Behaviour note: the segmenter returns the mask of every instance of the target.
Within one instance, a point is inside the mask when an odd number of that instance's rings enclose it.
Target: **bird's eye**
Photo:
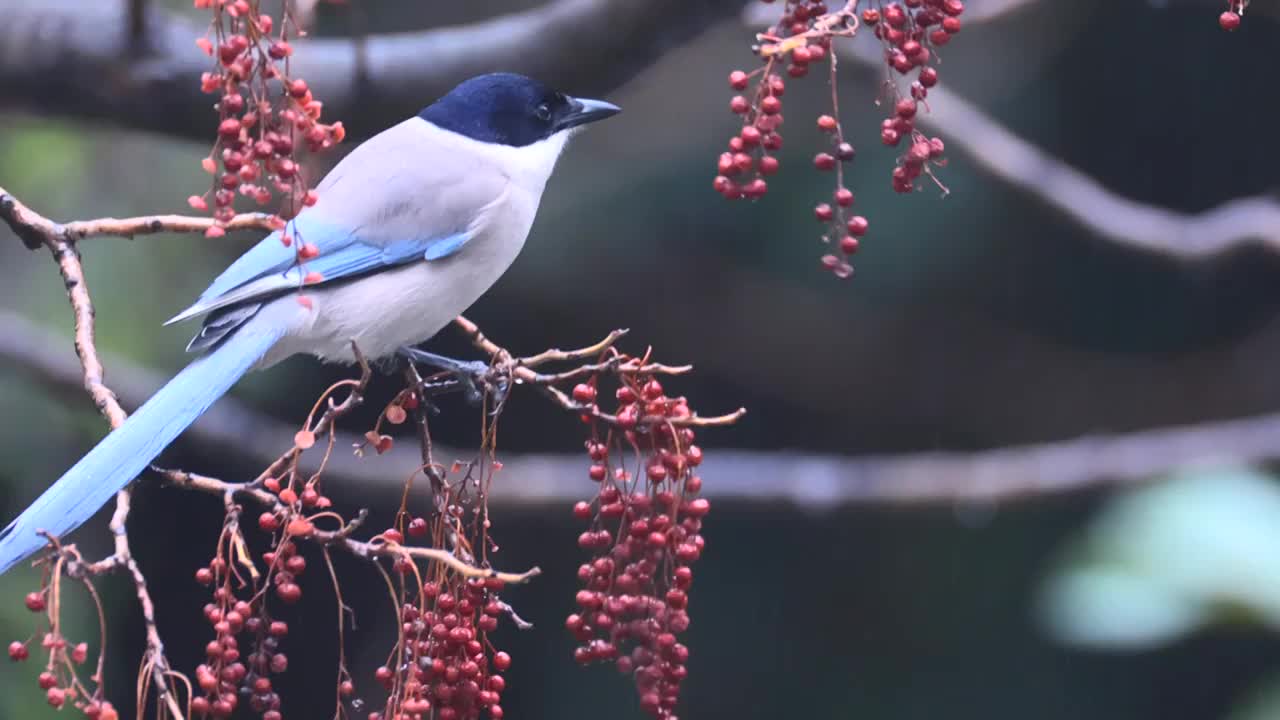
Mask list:
[[[538,119],[544,122],[550,121],[551,115],[551,110],[548,103],[542,103],[535,109],[535,114]]]

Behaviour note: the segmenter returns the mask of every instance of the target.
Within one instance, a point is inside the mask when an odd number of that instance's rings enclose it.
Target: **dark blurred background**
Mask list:
[[[691,606],[690,667],[681,717],[1201,720],[1280,718],[1280,491],[1267,471],[1268,414],[1280,412],[1280,259],[1259,243],[1191,261],[1098,237],[1027,189],[982,172],[980,158],[956,151],[941,175],[953,193],[892,194],[888,182],[894,154],[879,146],[875,83],[851,67],[840,89],[845,121],[860,152],[849,180],[873,226],[849,283],[823,273],[811,205],[830,194],[830,179],[808,169],[820,137],[808,128],[829,94],[819,76],[789,86],[783,169],[761,202],[725,204],[709,187],[716,156],[735,128],[725,76],[752,61],[739,4],[607,94],[626,111],[575,139],[550,185],[528,246],[508,275],[467,314],[515,353],[588,343],[615,327],[631,328],[626,348],[655,347],[659,360],[696,363],[697,372],[670,385],[705,415],[744,406],[751,412],[735,427],[702,433],[712,512]],[[968,28],[943,53],[942,83],[1033,144],[1129,200],[1193,214],[1242,196],[1273,195],[1280,184],[1275,17],[1254,11],[1234,35],[1217,28],[1221,2],[1042,1]],[[208,183],[198,164],[208,144],[0,100],[0,185],[55,220],[181,211]],[[578,529],[563,493],[499,505],[494,523],[503,567],[542,566],[544,577],[507,595],[536,630],[503,629],[501,643],[515,658],[503,704],[509,718],[641,717],[628,682],[606,668],[576,668],[562,618],[573,609]],[[84,242],[85,269],[97,305],[99,347],[126,362],[167,376],[181,367],[189,327],[159,327],[253,240],[161,236]],[[208,637],[193,571],[208,560],[222,515],[217,503],[143,481],[131,524],[135,552],[151,580],[171,661],[191,671]],[[84,394],[55,388],[15,362],[0,361],[0,506],[10,518],[102,436],[103,424]],[[1235,419],[1204,454],[1130,458],[1138,470],[1074,479],[1075,492],[1026,492],[974,501],[947,488],[982,480],[1017,489],[1022,477],[977,478],[977,462],[994,450],[1183,425],[1209,428]],[[332,601],[319,574],[295,614],[283,693],[288,717],[328,717],[335,656]],[[0,229],[0,307],[56,334],[55,349],[72,359],[70,315],[55,266]],[[503,418],[502,454],[545,458],[563,486],[590,495],[578,421],[523,393]],[[317,35],[387,32],[468,22],[518,8],[515,3],[413,3],[355,0],[316,8]],[[301,358],[240,383],[235,400],[282,423],[296,423],[318,392],[346,371]],[[143,628],[126,579],[103,581],[111,630],[108,690],[129,717]],[[359,626],[346,646],[365,688],[389,638],[379,576],[340,558]],[[232,479],[254,475],[263,463],[195,438],[180,439],[163,457],[165,464]],[[887,473],[925,454],[936,502],[880,502],[893,488],[861,493],[865,457]],[[340,505],[372,507],[377,528],[389,521],[407,466],[387,468],[385,480],[329,486]],[[0,670],[0,717],[47,717],[31,664]],[[20,599],[38,584],[34,572],[15,569],[0,581],[0,637],[24,639],[33,624]],[[450,400],[434,426],[437,439],[454,447],[475,446],[475,409]],[[106,552],[105,514],[74,537],[81,547]],[[97,623],[82,597],[66,616],[91,638]],[[22,62],[22,39],[0,33],[5,65]],[[454,331],[433,343],[441,353],[471,352]],[[384,399],[399,386],[384,378],[373,395]],[[629,43],[628,27],[599,28]],[[970,0],[972,12],[1004,3]]]

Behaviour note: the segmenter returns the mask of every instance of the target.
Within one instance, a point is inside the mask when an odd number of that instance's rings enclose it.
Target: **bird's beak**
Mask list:
[[[621,108],[611,103],[600,100],[570,97],[569,100],[570,110],[560,117],[556,124],[556,130],[561,131],[576,127],[607,118],[620,112]]]

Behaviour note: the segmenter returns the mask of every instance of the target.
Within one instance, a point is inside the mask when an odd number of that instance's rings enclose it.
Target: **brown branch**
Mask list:
[[[312,38],[298,41],[292,67],[324,101],[326,116],[343,120],[350,138],[367,137],[414,114],[463,78],[495,70],[518,70],[573,93],[603,94],[623,84],[674,46],[691,39],[717,21],[732,16],[747,0],[550,0],[540,7],[458,26],[357,38]],[[141,53],[131,52],[128,10],[121,2],[84,3],[79,0],[0,0],[0,48],[0,103],[14,104],[45,114],[104,119],[135,128],[204,140],[212,136],[217,120],[209,96],[199,92],[201,73],[210,69],[211,61],[192,44],[206,29],[177,14],[148,6]],[[609,58],[609,62],[582,62],[583,57]]]
[[[126,414],[111,389],[105,384],[103,366],[97,352],[94,336],[94,310],[75,243],[76,235],[27,208],[0,187],[0,216],[29,248],[47,247],[59,268],[75,320],[75,349],[80,361],[83,386],[114,431],[126,421]],[[154,608],[145,577],[131,553],[127,530],[127,521],[131,505],[131,489],[127,487],[117,493],[117,505],[109,526],[115,538],[115,551],[113,556],[88,568],[89,572],[105,572],[120,567],[126,568],[131,575],[146,627],[147,651],[158,696],[176,717],[184,716],[170,690],[167,677],[171,671],[155,621]]]
[[[612,348],[613,343],[625,334],[626,330],[615,330],[600,342],[586,348],[571,351],[549,350],[525,359],[513,358],[509,351],[486,337],[477,325],[461,315],[453,321],[471,341],[473,345],[490,356],[492,362],[518,382],[534,385],[562,409],[594,418],[613,425],[619,424],[616,415],[601,412],[597,406],[580,404],[556,387],[555,383],[578,376],[580,369],[557,374],[543,374],[532,370],[529,365],[565,360],[575,361],[594,356]],[[681,374],[692,368],[685,366],[667,366],[623,357],[614,366],[606,362],[599,366],[624,374]],[[734,424],[747,413],[744,407],[720,416],[702,417],[695,414],[679,419],[663,419],[662,422],[679,427],[714,427]],[[648,418],[638,418],[638,424],[645,424]]]
[[[356,518],[334,531],[315,530],[304,536],[295,536],[295,539],[310,541],[325,547],[338,548],[362,559],[404,557],[442,563],[465,577],[494,577],[509,583],[524,583],[539,575],[541,571],[537,566],[520,573],[504,572],[472,565],[456,557],[453,553],[443,549],[402,545],[377,538],[367,542],[353,539],[349,536],[363,524],[367,511],[361,510]],[[235,483],[181,470],[163,470],[163,474],[167,481],[175,487],[210,494],[221,498],[231,496],[247,498],[280,514],[289,511],[273,493],[253,487],[253,483]]]
[[[131,238],[137,235],[144,235],[164,232],[181,233],[203,232],[218,223],[211,218],[170,214],[119,219],[113,218],[101,218],[93,220],[71,222],[62,227],[63,233],[72,239],[78,240],[96,236],[113,236]],[[275,230],[279,221],[273,215],[262,213],[243,213],[221,225],[226,231],[243,230]]]

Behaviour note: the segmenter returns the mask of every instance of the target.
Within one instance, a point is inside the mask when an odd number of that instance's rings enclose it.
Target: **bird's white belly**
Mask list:
[[[308,353],[326,361],[353,362],[352,340],[369,359],[390,356],[403,346],[418,344],[430,338],[476,301],[506,271],[521,250],[530,227],[533,213],[510,212],[507,217],[486,229],[452,256],[436,261],[423,260],[332,287],[322,287],[277,299],[272,305],[288,304],[292,307],[263,309],[288,312],[294,316],[294,329],[264,359],[262,366],[269,366],[293,354]]]

